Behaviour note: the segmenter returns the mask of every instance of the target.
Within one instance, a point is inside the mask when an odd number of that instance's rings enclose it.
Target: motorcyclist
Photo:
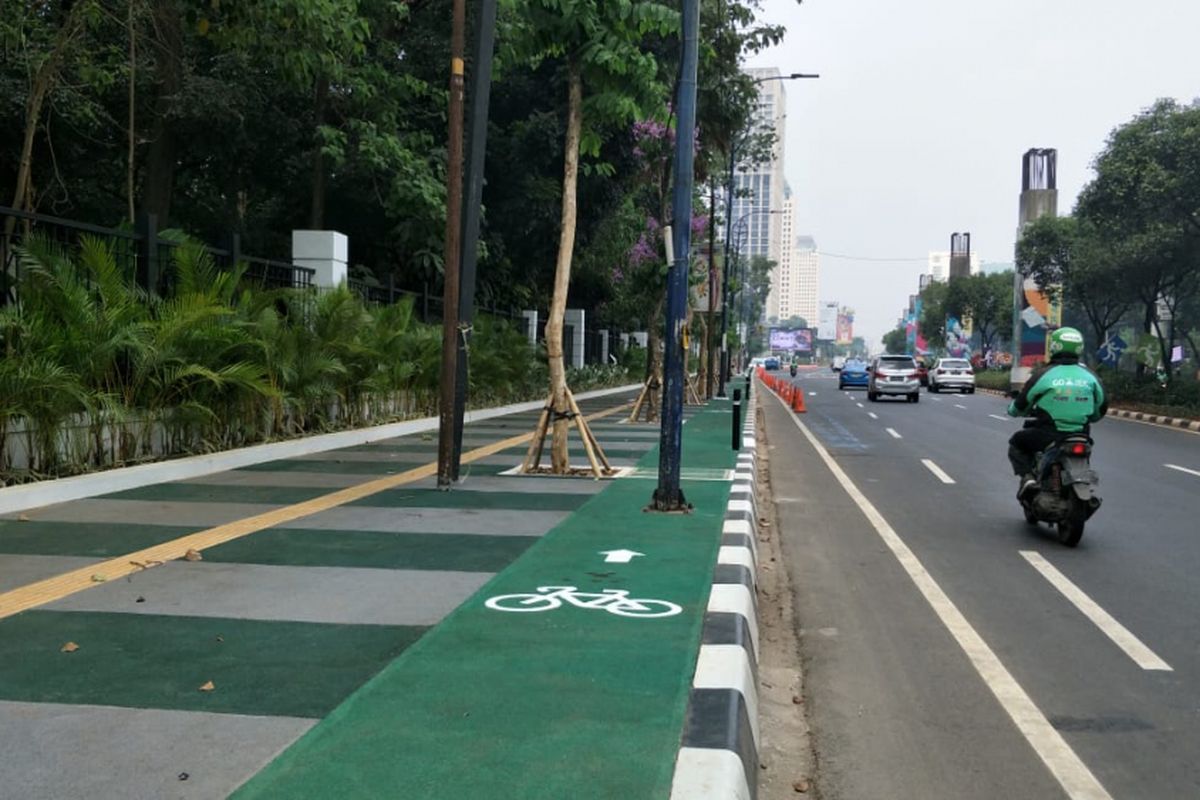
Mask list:
[[[1050,337],[1050,362],[1034,372],[1008,407],[1007,414],[1016,417],[1030,416],[1024,427],[1010,438],[1008,456],[1014,472],[1021,480],[1018,496],[1022,498],[1036,490],[1039,483],[1033,474],[1037,454],[1058,440],[1064,433],[1088,433],[1090,424],[1102,418],[1107,413],[1107,401],[1100,381],[1092,371],[1079,363],[1079,355],[1083,345],[1083,336],[1077,329],[1065,327],[1053,331]]]

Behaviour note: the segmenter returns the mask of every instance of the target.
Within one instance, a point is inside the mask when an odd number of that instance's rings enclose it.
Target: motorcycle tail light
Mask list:
[[[1086,443],[1078,442],[1072,444],[1069,451],[1071,455],[1078,456],[1083,456],[1088,454],[1088,447]]]

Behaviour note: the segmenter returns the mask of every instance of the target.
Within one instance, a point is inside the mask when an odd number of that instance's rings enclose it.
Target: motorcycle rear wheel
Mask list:
[[[1060,540],[1066,547],[1073,547],[1077,546],[1083,535],[1086,517],[1079,505],[1078,501],[1073,501],[1072,509],[1066,519],[1057,523],[1057,532]]]
[[[1039,519],[1033,511],[1030,505],[1022,503],[1022,508],[1026,522],[1032,526],[1036,527],[1039,523]]]

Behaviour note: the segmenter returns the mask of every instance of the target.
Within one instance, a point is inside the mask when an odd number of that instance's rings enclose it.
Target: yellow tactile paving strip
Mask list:
[[[265,529],[337,507],[382,491],[436,475],[437,463],[433,462],[416,468],[337,491],[306,501],[228,523],[23,586],[0,594],[0,619],[52,602],[112,580],[118,579],[151,566],[184,557],[191,550],[200,551]],[[474,449],[462,455],[461,463],[469,463],[532,440],[532,432]],[[617,413],[630,405],[624,404],[589,416],[590,421]]]

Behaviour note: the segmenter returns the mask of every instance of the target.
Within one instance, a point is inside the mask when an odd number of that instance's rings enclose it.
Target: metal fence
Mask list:
[[[56,244],[74,257],[78,255],[83,237],[90,236],[105,242],[111,250],[118,266],[141,287],[159,294],[169,293],[172,281],[171,265],[177,248],[183,243],[179,239],[161,237],[154,215],[141,215],[133,229],[109,228],[47,215],[20,211],[0,205],[0,305],[14,303],[23,268],[19,249],[34,237]],[[290,262],[249,255],[242,252],[239,235],[231,234],[223,248],[201,244],[220,269],[231,270],[238,264],[245,264],[244,280],[265,288],[305,288],[313,285],[315,270],[297,266]]]

